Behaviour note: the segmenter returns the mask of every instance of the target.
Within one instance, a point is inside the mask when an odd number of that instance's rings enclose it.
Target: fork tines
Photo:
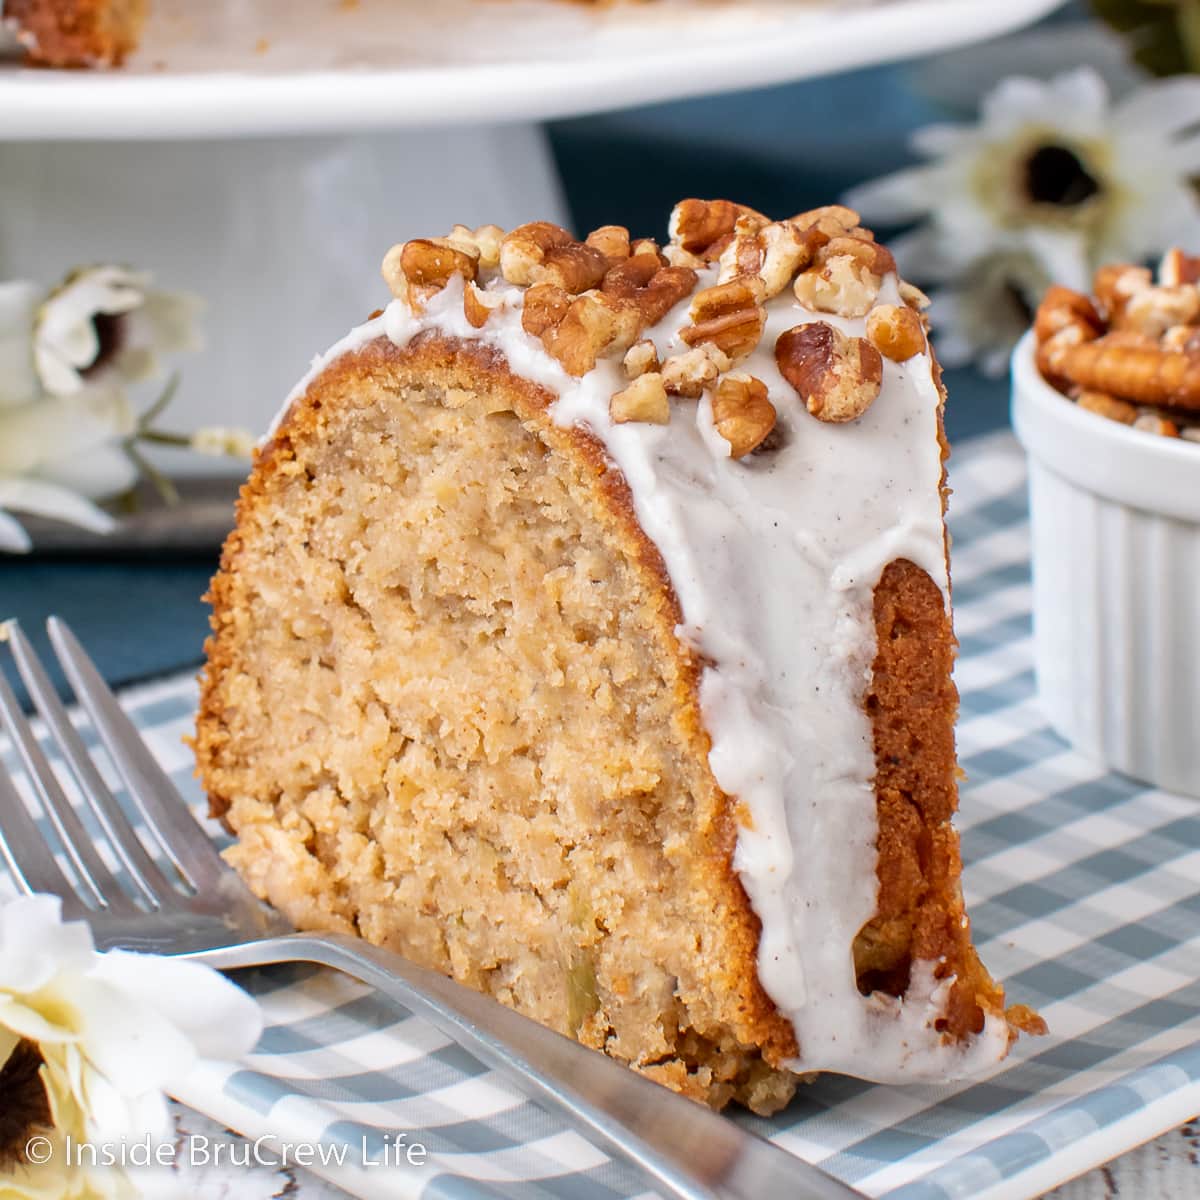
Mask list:
[[[182,898],[218,884],[227,871],[214,846],[196,823],[171,780],[159,766],[68,626],[52,616],[46,624],[54,652],[81,706],[120,777],[152,845],[166,861],[160,866],[105,778],[66,709],[30,641],[14,621],[0,627],[0,636],[9,646],[16,669],[46,730],[46,740],[62,763],[57,772],[4,676],[0,672],[0,727],[7,735],[41,813],[39,821],[0,758],[0,852],[19,891],[60,895],[66,916],[131,915],[177,905]],[[80,796],[81,805],[73,804],[67,789]]]

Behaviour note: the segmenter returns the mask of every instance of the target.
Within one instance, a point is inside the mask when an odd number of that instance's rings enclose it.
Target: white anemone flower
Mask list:
[[[111,386],[93,385],[70,396],[43,396],[18,407],[0,407],[0,550],[19,552],[29,549],[29,538],[10,513],[21,512],[62,520],[102,534],[112,529],[114,520],[94,503],[127,490],[137,481],[137,468],[121,444],[136,431],[136,418],[126,393]]]
[[[65,1163],[65,1137],[99,1146],[129,1144],[171,1137],[164,1091],[185,1077],[199,1057],[236,1060],[253,1048],[262,1031],[262,1013],[252,998],[209,968],[179,960],[115,952],[97,954],[87,925],[62,922],[60,901],[48,896],[21,897],[0,907],[0,1079],[18,1056],[37,1055],[38,1072],[16,1071],[18,1094],[6,1097],[9,1122],[14,1112],[30,1114],[26,1130],[0,1119],[0,1200],[86,1200],[134,1195],[142,1190],[115,1168]],[[43,1163],[29,1161],[24,1149],[33,1135],[47,1137],[50,1152]]]
[[[1182,77],[1146,84],[1114,102],[1100,74],[1083,67],[1045,81],[1017,77],[1002,82],[984,98],[978,125],[935,125],[916,131],[912,146],[927,162],[854,188],[845,199],[869,220],[885,223],[923,221],[942,258],[961,267],[997,251],[1011,251],[1013,239],[1035,232],[1042,242],[1028,247],[1036,255],[1052,244],[1058,249],[1054,281],[1078,288],[1085,287],[1094,268],[1109,261],[1144,261],[1172,245],[1200,242],[1200,203],[1189,179],[1200,172],[1200,78]]]
[[[35,324],[33,353],[36,371],[46,391],[58,395],[70,395],[83,389],[86,380],[111,372],[129,383],[154,376],[160,372],[159,354],[201,348],[197,321],[202,303],[192,295],[153,290],[150,275],[110,264],[75,270],[40,306]]]

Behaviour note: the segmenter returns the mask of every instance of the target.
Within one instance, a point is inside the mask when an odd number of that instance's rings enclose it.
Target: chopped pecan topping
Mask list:
[[[816,247],[806,233],[787,222],[772,223],[764,226],[743,228],[740,221],[733,238],[720,257],[719,283],[725,283],[744,275],[756,277],[762,281],[766,299],[784,291],[797,272],[812,261]]]
[[[640,334],[642,325],[639,312],[626,302],[595,292],[590,292],[573,299],[562,320],[544,331],[541,336],[543,344],[551,355],[556,358],[568,373],[577,377],[584,375],[594,367],[599,356],[607,350],[626,350]]]
[[[380,270],[393,296],[404,299],[417,310],[430,297],[445,287],[451,277],[456,274],[471,282],[477,275],[477,257],[451,244],[447,238],[432,239],[415,239],[392,247],[385,256]]]
[[[566,230],[549,222],[534,222],[518,227],[505,237],[500,250],[500,269],[506,281],[518,285],[552,283],[572,294],[579,294],[599,284],[609,266],[608,257],[593,246],[576,241]]]
[[[763,382],[750,375],[734,373],[723,377],[712,394],[712,415],[715,429],[730,445],[730,456],[741,459],[762,444],[775,427],[777,417],[776,410],[768,398],[768,389]]]
[[[640,422],[664,425],[669,422],[670,414],[669,400],[661,375],[656,372],[649,372],[636,378],[623,390],[616,393],[611,397],[609,405],[610,416],[615,423]]]
[[[736,361],[750,354],[759,343],[765,323],[765,311],[762,306],[766,288],[756,276],[741,276],[733,280],[705,289],[695,295],[690,308],[693,324],[680,331],[680,338],[691,347],[706,342],[713,344],[732,360]]]
[[[476,329],[482,328],[490,316],[494,306],[485,302],[483,293],[474,282],[467,282],[464,289],[464,313],[469,323]]]
[[[546,330],[559,324],[566,315],[572,299],[562,288],[552,284],[546,283],[532,286],[525,292],[522,314],[522,327],[527,333],[540,338]]]
[[[748,226],[756,223],[760,226],[769,223],[767,218],[753,209],[724,200],[707,201],[695,199],[680,201],[671,214],[669,226],[671,240],[685,252],[695,255],[706,262],[718,257],[732,238],[739,217]]]
[[[814,230],[828,238],[838,237],[860,229],[860,216],[856,211],[841,205],[827,205],[806,211],[789,218],[789,223],[802,230]]]
[[[811,311],[834,313],[846,317],[862,317],[869,311],[877,299],[884,275],[895,269],[894,261],[888,251],[874,242],[851,236],[838,236],[831,239],[819,249],[813,266],[796,277],[794,288],[796,298]]]
[[[692,292],[697,281],[696,272],[688,268],[662,266],[656,253],[642,249],[610,269],[604,277],[601,288],[604,293],[630,302],[637,307],[647,325],[656,324],[677,304]]]
[[[796,390],[813,416],[828,422],[847,422],[862,417],[880,393],[882,381],[882,360],[878,351],[865,339],[846,336],[827,323],[818,321],[788,329],[777,340],[775,348],[776,361],[782,375]]]
[[[504,232],[499,226],[492,224],[481,226],[473,230],[461,224],[456,224],[446,239],[449,244],[475,258],[480,268],[487,269],[495,269],[499,265],[501,244],[505,236]]]
[[[420,287],[426,285],[440,289],[446,285],[452,275],[457,274],[468,280],[474,280],[477,274],[478,258],[450,244],[447,239],[415,239],[404,244],[400,257],[400,268],[410,284]]]
[[[918,313],[908,306],[878,305],[868,313],[866,324],[867,339],[885,357],[898,362],[903,362],[924,351],[926,344],[924,324]]]
[[[662,364],[661,373],[667,391],[682,398],[695,399],[701,395],[706,387],[716,382],[721,373],[728,370],[731,365],[730,359],[716,346],[710,343],[703,343],[693,348],[667,358]]]
[[[610,261],[615,262],[628,258],[631,252],[629,231],[625,227],[613,225],[599,227],[585,238],[585,244],[599,251]]]
[[[623,366],[627,378],[633,379],[652,371],[657,372],[660,366],[657,350],[653,342],[647,339],[634,343],[624,355]]]

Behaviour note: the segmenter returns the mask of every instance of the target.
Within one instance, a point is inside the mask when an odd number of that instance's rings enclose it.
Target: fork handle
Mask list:
[[[815,1166],[802,1161],[707,1108],[666,1089],[603,1054],[590,1049],[455,981],[359,939],[338,935],[294,934],[208,952],[197,956],[223,970],[285,962],[311,962],[335,968],[371,986],[426,1019],[489,1066],[499,1070],[524,1094],[561,1112],[622,1157],[635,1163],[680,1200],[864,1200],[861,1194]]]

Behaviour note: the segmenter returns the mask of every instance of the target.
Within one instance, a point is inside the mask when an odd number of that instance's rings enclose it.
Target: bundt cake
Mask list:
[[[211,591],[212,621],[195,741],[200,779],[237,842],[227,855],[253,889],[303,928],[353,932],[453,976],[695,1098],[768,1112],[787,1102],[801,1074],[830,1070],[878,1080],[946,1080],[990,1068],[1038,1017],[1005,1001],[973,950],[960,889],[949,586],[946,556],[940,373],[926,341],[922,294],[898,280],[891,256],[845,207],[828,207],[776,222],[732,202],[686,200],[673,211],[666,247],[610,225],[580,241],[551,223],[467,230],[393,247],[383,266],[394,300],[314,364],[260,449]]]

